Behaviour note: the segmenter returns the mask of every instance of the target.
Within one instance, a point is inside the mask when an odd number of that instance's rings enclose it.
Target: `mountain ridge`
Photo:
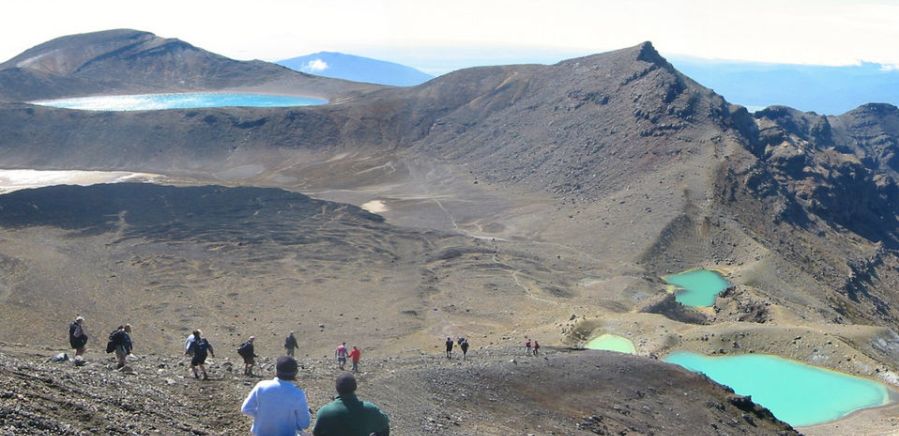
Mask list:
[[[31,48],[0,65],[0,100],[23,101],[85,95],[237,89],[277,91],[317,97],[336,98],[353,93],[374,90],[376,86],[312,76],[262,61],[237,61],[207,51],[175,38],[162,38],[148,32],[126,29],[111,30],[60,37]]]

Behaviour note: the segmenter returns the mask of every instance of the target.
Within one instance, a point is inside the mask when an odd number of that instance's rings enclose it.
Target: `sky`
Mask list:
[[[548,63],[565,58],[632,46],[649,39],[663,55],[773,63],[833,65],[855,65],[863,61],[883,64],[886,69],[899,67],[899,0],[544,0],[256,0],[252,1],[158,0],[139,2],[96,0],[20,0],[4,2],[0,25],[0,59],[8,59],[30,47],[59,36],[116,28],[132,28],[151,32],[164,37],[177,37],[196,46],[237,59],[279,60],[320,51],[338,51],[404,63],[435,74],[463,66],[497,63],[537,62]]]

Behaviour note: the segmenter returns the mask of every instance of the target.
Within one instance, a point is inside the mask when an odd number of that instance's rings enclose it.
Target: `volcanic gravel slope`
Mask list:
[[[657,361],[607,352],[573,353],[552,351],[541,357],[526,357],[507,350],[473,351],[465,363],[436,356],[413,358],[363,360],[363,372],[358,375],[360,397],[377,403],[391,418],[392,433],[405,435],[426,434],[465,435],[504,434],[688,434],[705,435],[744,434],[798,434],[788,426],[772,418],[769,412],[697,375]],[[112,359],[89,354],[87,366],[77,368],[70,362],[45,362],[38,352],[5,348],[0,351],[0,432],[11,434],[229,434],[249,431],[250,420],[238,414],[240,403],[256,381],[273,376],[271,358],[261,359],[262,368],[255,378],[236,375],[243,367],[225,358],[211,359],[211,381],[193,380],[181,358],[145,355],[131,361],[125,372],[111,370]],[[316,410],[333,397],[333,379],[338,373],[328,359],[302,359],[298,384],[306,390],[312,408]]]

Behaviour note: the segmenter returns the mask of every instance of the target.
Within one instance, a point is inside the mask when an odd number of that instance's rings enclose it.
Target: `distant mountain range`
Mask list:
[[[837,66],[770,64],[706,60],[674,57],[671,61],[682,72],[725,97],[731,102],[743,105],[755,110],[774,105],[785,105],[805,111],[812,111],[823,114],[843,114],[863,104],[873,102],[899,105],[899,69],[872,63],[865,63],[855,66]]]
[[[684,57],[671,57],[671,63],[688,76],[719,93],[730,101],[755,111],[771,106],[780,105],[823,114],[842,114],[864,104],[873,102],[899,105],[899,69],[874,63],[846,66],[799,65],[714,60]],[[435,77],[403,64],[336,52],[320,52],[314,54],[278,61],[278,64],[304,73],[359,82],[396,86],[415,86]],[[464,60],[459,65],[480,65],[484,61]],[[520,63],[556,63],[547,59],[518,62]],[[510,62],[497,62],[494,64],[507,64]]]
[[[399,64],[365,57],[333,52],[320,52],[312,54],[278,61],[278,64],[304,73],[359,82],[396,86],[414,86],[426,82],[434,77],[414,68]]]

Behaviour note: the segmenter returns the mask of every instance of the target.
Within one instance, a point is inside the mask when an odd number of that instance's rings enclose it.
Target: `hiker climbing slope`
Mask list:
[[[452,356],[452,352],[454,343],[451,337],[447,337],[445,343],[446,356],[447,358],[451,358]]]
[[[361,351],[355,346],[353,346],[351,352],[350,350],[349,356],[351,360],[352,366],[352,372],[355,373],[358,371],[358,367],[361,356]]]
[[[205,365],[205,362],[208,355],[215,357],[213,348],[206,338],[202,337],[202,332],[196,329],[193,333],[194,338],[189,347],[188,354],[192,356],[191,364],[190,366],[195,378],[199,379],[198,368],[202,372],[203,380],[208,380],[208,376]]]
[[[127,359],[126,361],[127,356],[131,354],[133,345],[130,335],[132,330],[130,324],[126,324],[119,327],[109,335],[109,341],[107,345],[107,353],[111,353],[114,352],[117,359],[117,370],[122,368],[126,365]]]
[[[285,340],[284,349],[285,347],[287,356],[293,357],[295,355],[295,351],[298,347],[298,343],[294,332],[291,331]]]
[[[76,358],[83,355],[85,351],[88,338],[84,328],[84,317],[79,316],[69,325],[69,339],[70,345],[75,351]]]
[[[467,352],[469,348],[469,343],[467,339],[463,337],[459,339],[459,345],[462,351],[463,355],[463,360],[466,360]]]
[[[239,355],[243,358],[245,366],[244,375],[248,376],[252,376],[252,370],[255,364],[255,358],[258,357],[255,353],[254,346],[255,336],[250,336],[249,339],[240,346],[237,351]]]
[[[346,347],[346,342],[342,342],[335,350],[335,356],[337,360],[338,366],[340,370],[344,370],[348,355],[348,351]]]

